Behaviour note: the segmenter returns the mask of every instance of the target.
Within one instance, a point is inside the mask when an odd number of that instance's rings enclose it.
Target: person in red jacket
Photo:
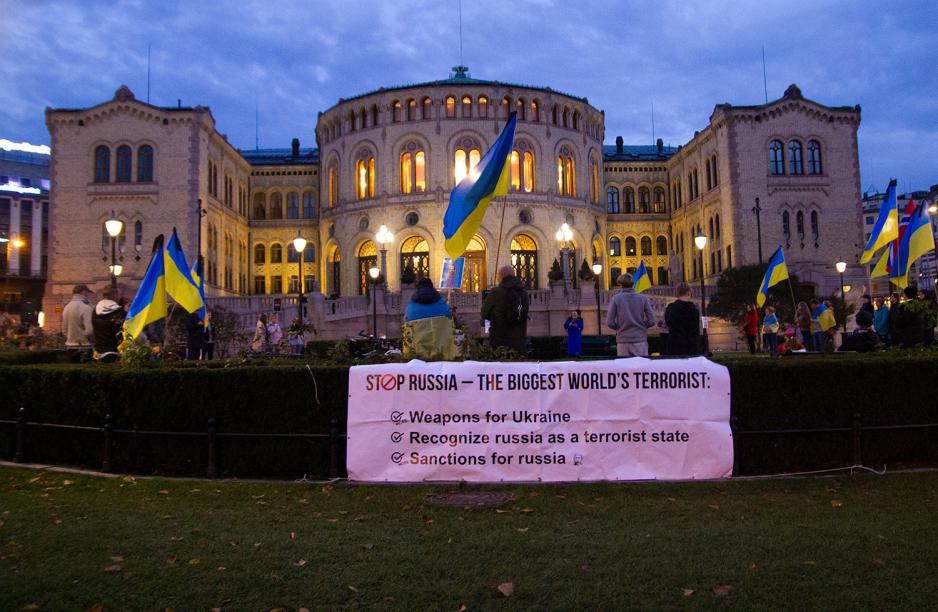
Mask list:
[[[758,332],[759,322],[758,312],[756,308],[753,304],[747,304],[747,309],[740,327],[741,331],[745,334],[750,354],[756,354],[756,340]]]

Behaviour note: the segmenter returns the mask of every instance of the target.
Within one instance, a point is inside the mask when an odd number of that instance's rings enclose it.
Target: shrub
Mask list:
[[[555,282],[562,281],[564,277],[562,269],[559,261],[555,258],[552,263],[548,275],[549,280]]]

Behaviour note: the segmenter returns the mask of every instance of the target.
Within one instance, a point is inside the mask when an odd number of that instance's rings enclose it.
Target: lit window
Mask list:
[[[488,118],[488,98],[485,96],[480,96],[478,100],[478,116],[481,118]]]
[[[356,163],[356,198],[359,200],[374,199],[374,156],[361,157]]]
[[[455,184],[459,184],[475,167],[478,163],[481,157],[480,149],[476,148],[467,149],[463,148],[457,148],[454,154],[454,176]]]
[[[539,107],[537,101],[532,100],[530,103],[530,113],[528,117],[530,121],[535,122],[539,121]]]
[[[335,206],[338,202],[338,169],[337,164],[334,160],[327,171],[328,202],[330,207]]]
[[[424,97],[422,101],[422,119],[427,120],[431,119],[432,115],[432,100],[428,97]]]
[[[416,143],[408,143],[405,147],[405,151],[401,154],[400,163],[401,187],[402,193],[419,193],[425,191],[426,187],[426,162],[425,153],[420,149]]]
[[[417,110],[417,102],[413,99],[409,99],[407,103],[407,120],[412,121],[416,120]]]
[[[470,118],[472,115],[472,101],[471,97],[467,96],[463,96],[461,101],[462,111],[462,118]]]
[[[456,114],[456,101],[454,96],[447,96],[445,100],[446,118],[455,118]]]
[[[522,98],[516,99],[515,109],[517,113],[517,120],[526,120],[526,101]]]
[[[525,151],[523,155],[522,177],[523,189],[527,192],[532,192],[535,187],[534,176],[535,178],[535,171],[534,154],[530,151]]]
[[[400,101],[396,100],[392,104],[392,121],[396,123],[396,122],[400,122],[401,118],[401,114],[402,106]]]

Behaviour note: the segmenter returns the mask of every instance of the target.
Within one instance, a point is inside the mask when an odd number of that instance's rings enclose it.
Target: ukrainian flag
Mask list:
[[[206,315],[206,306],[204,290],[204,283],[202,279],[202,275],[200,272],[200,258],[197,256],[196,262],[193,264],[191,272],[192,277],[198,288],[200,297],[201,297],[203,304],[199,309],[198,312],[200,318],[203,322],[203,324],[207,326]]]
[[[198,285],[191,274],[175,228],[173,228],[173,233],[165,249],[165,282],[166,292],[173,298],[176,303],[191,314],[205,307]]]
[[[787,280],[789,276],[781,245],[773,255],[770,261],[766,272],[757,294],[756,301],[758,307],[762,307],[766,301],[768,289],[782,281]]]
[[[911,267],[919,258],[935,249],[935,244],[930,219],[924,202],[919,204],[917,209],[910,220],[900,242],[899,249],[899,266],[900,270],[906,278]]]
[[[462,256],[481,224],[489,203],[494,197],[507,195],[510,181],[510,161],[517,115],[513,111],[501,134],[494,144],[469,173],[451,192],[449,204],[444,216],[443,231],[445,242],[445,250],[453,261]]]
[[[812,316],[817,319],[821,330],[825,332],[836,326],[836,321],[832,310],[823,304],[820,304],[818,308],[812,313]]]
[[[125,338],[138,338],[141,334],[144,327],[150,323],[166,317],[167,305],[165,286],[165,276],[163,238],[161,234],[154,243],[154,253],[133,301],[128,310],[123,326],[123,333]]]
[[[638,268],[633,277],[633,286],[635,293],[640,293],[651,287],[651,280],[649,276],[643,260],[642,259]]]
[[[871,233],[870,238],[859,260],[860,264],[866,264],[871,260],[876,251],[898,238],[899,219],[897,205],[896,186],[898,182],[894,179],[889,182],[885,198],[882,203],[878,219]]]
[[[882,254],[878,262],[872,271],[870,275],[871,278],[886,277],[889,273],[889,269],[888,262],[891,249],[888,248],[883,250]]]

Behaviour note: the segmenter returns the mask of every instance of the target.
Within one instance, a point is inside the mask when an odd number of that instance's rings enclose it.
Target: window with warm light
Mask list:
[[[558,191],[560,195],[564,195],[570,197],[576,196],[576,184],[575,161],[568,149],[564,147],[557,159],[558,183]]]
[[[472,114],[472,101],[471,97],[467,96],[463,96],[461,102],[461,114],[463,118],[471,118]]]
[[[447,96],[445,100],[445,112],[447,118],[455,118],[456,114],[456,100],[454,96]]]
[[[334,207],[338,202],[338,168],[337,164],[334,160],[330,165],[327,172],[327,178],[328,200],[329,207]]]
[[[528,119],[533,122],[539,122],[539,106],[537,101],[533,100],[530,103],[530,110],[529,114]]]
[[[401,155],[400,160],[400,169],[401,193],[417,193],[424,192],[426,188],[426,159],[425,154],[416,143],[408,143]]]
[[[518,98],[515,103],[515,110],[517,114],[517,120],[526,120],[526,101],[522,98]]]
[[[513,190],[518,191],[532,192],[534,189],[534,171],[535,173],[534,155],[532,151],[528,150],[519,151],[518,149],[514,149],[511,154],[510,164],[511,182],[511,186]],[[526,143],[520,142],[520,146],[526,146]]]
[[[432,119],[432,100],[428,97],[424,97],[422,101],[422,119],[427,120]]]
[[[481,118],[488,118],[488,112],[489,102],[487,96],[480,96],[478,99],[478,116]]]
[[[356,162],[356,198],[359,200],[374,199],[374,156],[368,156],[366,157],[360,157]]]
[[[465,148],[457,148],[454,154],[454,176],[455,184],[459,184],[475,167],[481,159],[481,154],[480,149],[474,147],[469,149]]]
[[[409,99],[407,102],[407,121],[415,121],[417,118],[417,102],[413,99]]]
[[[402,106],[400,100],[394,100],[392,103],[392,122],[396,123],[401,121],[401,116]]]
[[[597,204],[600,202],[599,185],[599,163],[594,157],[590,163],[590,186],[592,201]]]

